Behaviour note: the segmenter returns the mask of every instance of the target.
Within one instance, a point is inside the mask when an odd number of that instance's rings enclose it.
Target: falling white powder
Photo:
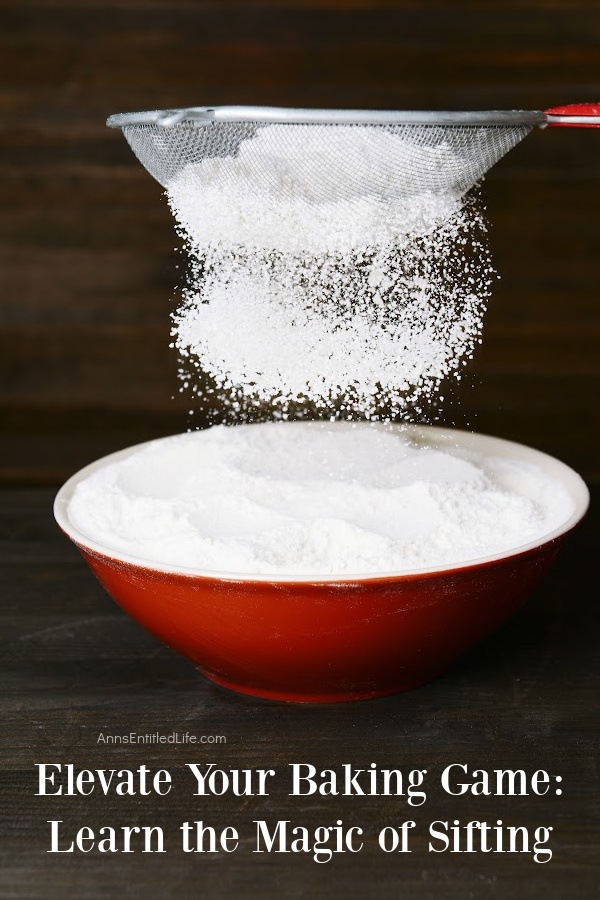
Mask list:
[[[326,408],[335,403],[345,413],[377,418],[382,408],[401,418],[421,413],[423,404],[437,399],[441,382],[450,375],[457,377],[478,343],[492,272],[484,238],[484,224],[472,201],[464,201],[458,192],[415,192],[422,179],[411,182],[412,165],[434,168],[447,164],[452,152],[446,144],[425,149],[379,127],[271,125],[253,133],[228,155],[210,157],[184,168],[168,186],[168,198],[185,240],[191,261],[188,286],[174,320],[173,338],[182,358],[181,377],[193,392],[199,389],[198,371],[211,376],[219,391],[240,402],[272,405],[274,413],[286,418],[292,405],[309,401]]]
[[[217,426],[207,430],[154,441],[121,461],[103,466],[78,484],[67,509],[70,522],[89,538],[109,548],[154,563],[241,574],[323,576],[354,573],[369,574],[439,567],[507,551],[539,538],[565,523],[574,507],[564,487],[533,464],[499,455],[487,456],[452,444],[436,429],[393,429],[386,425],[339,423],[267,423],[235,427]]]

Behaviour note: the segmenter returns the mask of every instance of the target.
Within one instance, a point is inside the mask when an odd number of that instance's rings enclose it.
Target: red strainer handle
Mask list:
[[[565,127],[600,127],[600,103],[592,103],[590,104],[576,104],[558,107],[546,110],[547,120],[548,126]]]

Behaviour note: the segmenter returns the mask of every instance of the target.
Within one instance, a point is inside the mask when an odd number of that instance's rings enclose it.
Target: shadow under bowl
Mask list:
[[[136,559],[96,543],[71,524],[67,506],[77,484],[100,467],[119,461],[139,449],[139,445],[106,457],[79,471],[60,489],[55,502],[55,517],[60,527],[75,544],[109,595],[135,620],[171,648],[191,660],[206,677],[229,689],[269,699],[302,702],[333,702],[357,700],[393,694],[421,685],[445,671],[457,658],[513,615],[535,588],[549,568],[566,536],[585,515],[590,496],[580,476],[562,462],[531,448],[497,438],[449,429],[409,426],[401,430],[428,436],[489,455],[509,457],[536,465],[562,485],[573,501],[573,512],[561,527],[537,540],[494,557],[481,558],[438,569],[370,576],[352,575],[317,577],[240,575],[198,571]]]

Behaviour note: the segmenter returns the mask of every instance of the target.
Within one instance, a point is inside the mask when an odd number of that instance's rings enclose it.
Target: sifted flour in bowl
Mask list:
[[[317,576],[395,572],[448,565],[504,552],[534,540],[562,525],[573,511],[573,503],[563,486],[532,463],[501,456],[486,455],[455,445],[435,429],[401,430],[378,424],[326,423],[267,423],[233,427],[223,426],[154,441],[121,460],[102,466],[78,484],[68,506],[69,521],[86,536],[110,549],[158,564],[242,574]]]

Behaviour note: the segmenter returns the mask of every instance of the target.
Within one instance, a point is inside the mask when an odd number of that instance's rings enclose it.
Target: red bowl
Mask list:
[[[533,542],[496,556],[482,558],[439,569],[369,576],[302,578],[296,576],[264,577],[198,571],[136,559],[96,543],[74,527],[68,519],[68,502],[77,483],[97,469],[137,450],[139,446],[110,455],[81,470],[62,487],[55,500],[55,516],[60,527],[78,547],[94,573],[115,601],[142,626],[194,663],[210,680],[237,691],[276,700],[312,702],[350,701],[392,694],[423,684],[444,671],[461,654],[486,636],[518,610],[549,568],[564,539],[585,514],[590,496],[582,479],[571,468],[539,451],[501,439],[451,430],[418,429],[447,434],[449,442],[491,455],[511,457],[537,465],[561,483],[573,500],[574,511],[561,527]]]

